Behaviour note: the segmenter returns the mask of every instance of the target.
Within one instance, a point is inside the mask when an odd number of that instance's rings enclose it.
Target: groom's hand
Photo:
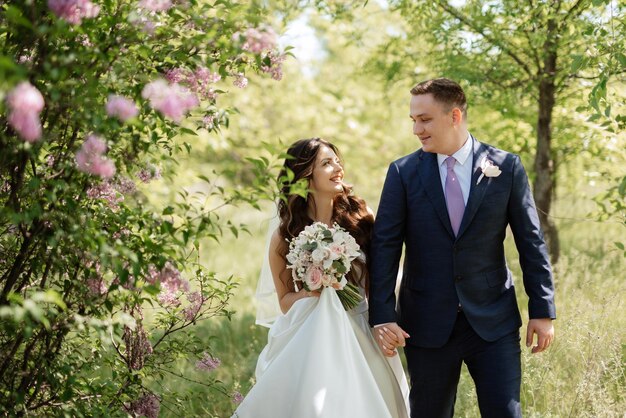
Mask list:
[[[400,346],[404,347],[406,343],[405,339],[411,336],[395,323],[388,323],[375,326],[374,329],[374,336],[383,354],[388,357],[394,357],[397,353],[396,348]]]
[[[534,336],[535,333],[537,336],[537,344],[531,350],[533,354],[542,352],[548,348],[554,339],[554,329],[551,318],[543,318],[541,319],[530,319],[527,327],[526,344],[527,347],[532,347]]]

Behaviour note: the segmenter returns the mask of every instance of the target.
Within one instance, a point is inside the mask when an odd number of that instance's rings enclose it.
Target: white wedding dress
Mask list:
[[[390,358],[383,356],[371,333],[367,318],[367,303],[364,299],[356,308],[346,312],[333,288],[325,288],[319,297],[308,297],[296,301],[287,313],[278,317],[269,331],[267,345],[260,355],[256,369],[256,383],[232,416],[239,418],[408,418],[408,384],[398,355]]]

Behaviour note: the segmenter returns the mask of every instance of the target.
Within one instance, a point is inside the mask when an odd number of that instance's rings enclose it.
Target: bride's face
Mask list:
[[[335,194],[343,192],[343,179],[344,171],[340,160],[331,148],[325,145],[321,145],[316,157],[310,182],[310,190],[317,194]]]

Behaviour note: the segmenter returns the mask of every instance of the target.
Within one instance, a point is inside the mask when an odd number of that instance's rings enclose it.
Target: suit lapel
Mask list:
[[[480,166],[481,162],[488,154],[487,147],[478,141],[472,136],[473,144],[472,174],[471,179],[469,196],[467,204],[461,224],[459,228],[459,232],[456,239],[461,236],[471,222],[481,204],[489,182],[487,178],[483,177],[478,185],[477,183],[479,178],[482,173]]]
[[[445,199],[444,193],[443,193],[437,160],[437,154],[422,152],[420,156],[419,172],[424,189],[436,212],[441,221],[449,233],[454,236],[450,222]]]

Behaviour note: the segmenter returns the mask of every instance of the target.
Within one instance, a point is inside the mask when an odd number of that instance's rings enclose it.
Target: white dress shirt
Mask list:
[[[473,143],[471,135],[468,134],[468,137],[461,148],[452,155],[456,160],[454,167],[454,171],[458,179],[460,184],[465,205],[467,205],[470,190],[472,173],[472,165]],[[442,154],[437,154],[442,189],[445,195],[445,184],[447,176],[447,167],[445,161],[448,157],[448,155]]]

